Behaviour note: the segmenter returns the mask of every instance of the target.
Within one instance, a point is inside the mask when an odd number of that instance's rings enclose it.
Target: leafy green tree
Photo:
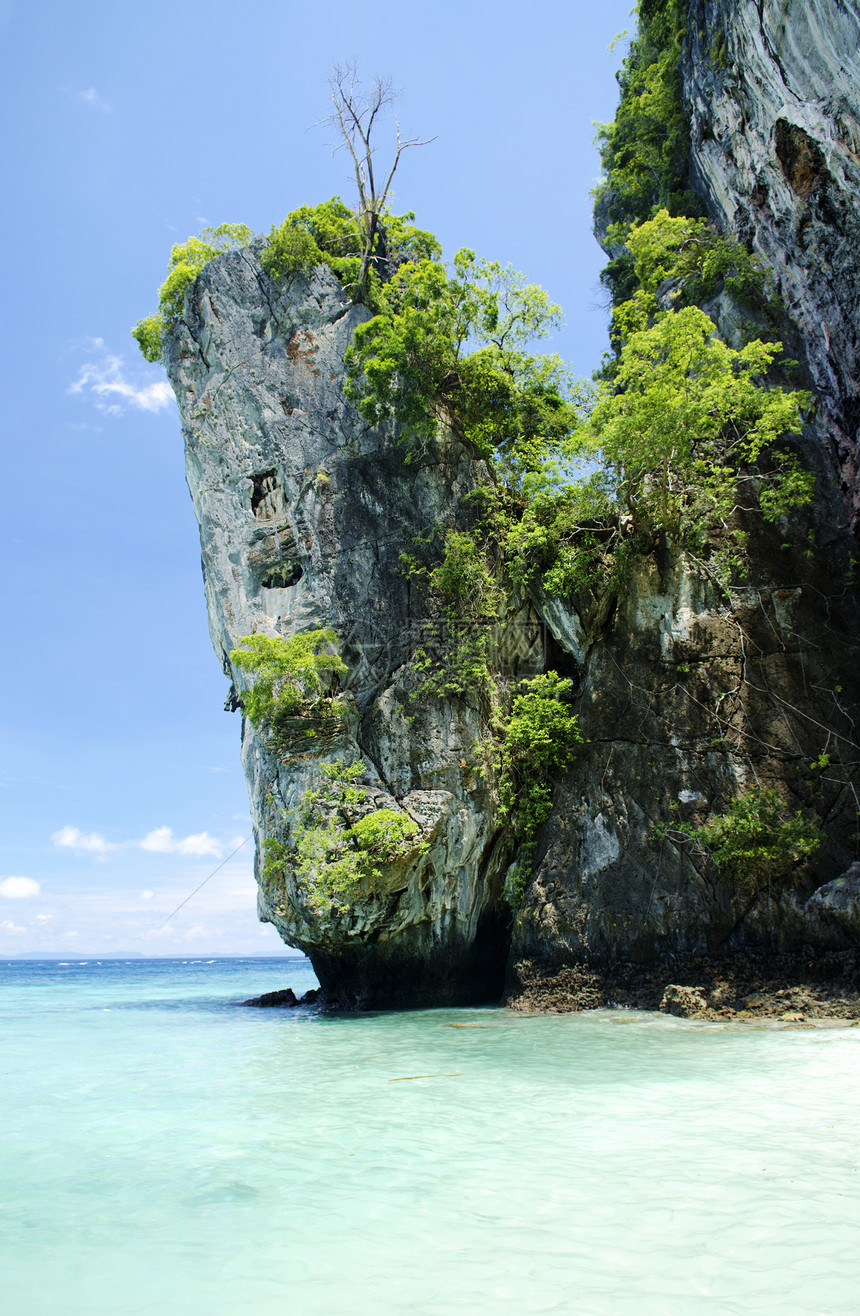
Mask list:
[[[455,255],[453,277],[438,260],[410,260],[401,265],[380,291],[378,314],[357,329],[347,360],[350,372],[349,395],[371,425],[395,413],[404,432],[419,436],[431,435],[446,415],[483,454],[516,455],[521,462],[534,464],[543,450],[569,434],[579,419],[575,387],[557,357],[534,355],[523,349],[561,324],[561,311],[542,289],[508,267],[478,258],[467,248]]]
[[[197,237],[191,236],[185,242],[172,247],[167,278],[159,290],[159,304],[156,312],[138,322],[132,332],[147,362],[162,361],[166,335],[173,329],[182,315],[185,292],[206,264],[223,251],[246,245],[253,237],[252,231],[243,224],[223,224],[215,228],[204,228]]]
[[[636,526],[661,532],[700,549],[717,529],[734,536],[738,528],[732,523],[742,485],[756,492],[762,513],[769,521],[812,498],[812,476],[801,471],[795,457],[778,446],[781,439],[801,430],[803,407],[810,404],[809,395],[766,385],[765,376],[782,345],[755,340],[737,351],[718,339],[712,320],[695,305],[648,319],[644,292],[627,305],[626,334],[612,385],[604,384],[588,423],[592,442],[614,474],[617,500]],[[768,470],[760,462],[766,456]]]

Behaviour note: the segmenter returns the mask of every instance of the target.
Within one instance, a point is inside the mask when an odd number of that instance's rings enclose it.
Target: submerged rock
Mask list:
[[[300,997],[296,997],[295,993],[291,987],[272,991],[242,1002],[243,1005],[264,1008],[290,1008],[315,1004],[321,1002],[321,992],[317,989],[309,989]]]
[[[241,1003],[244,1005],[264,1008],[275,1007],[295,1007],[300,1003],[292,988],[286,988],[272,991],[255,998],[251,998]]]

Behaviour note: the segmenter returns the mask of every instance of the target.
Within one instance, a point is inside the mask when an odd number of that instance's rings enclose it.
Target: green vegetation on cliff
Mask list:
[[[300,633],[289,638],[256,634],[242,637],[230,655],[231,661],[238,669],[252,676],[252,683],[240,694],[239,703],[254,728],[269,736],[275,746],[288,746],[298,734],[310,739],[339,723],[345,711],[343,701],[331,691],[331,679],[346,675],[347,667],[337,652],[337,635],[328,627]]]
[[[386,875],[402,860],[425,853],[429,845],[421,839],[420,828],[404,810],[371,807],[369,790],[356,784],[366,771],[361,759],[350,762],[338,759],[321,765],[317,788],[305,792],[297,809],[284,820],[291,822],[290,845],[272,837],[265,841],[264,879],[283,884],[291,871],[299,889],[315,913],[324,914],[346,908],[359,896],[383,895]]]
[[[509,820],[518,846],[517,864],[508,876],[506,894],[513,907],[521,904],[532,862],[538,830],[550,816],[556,775],[569,770],[582,739],[577,718],[566,701],[573,683],[551,671],[521,684],[520,691],[513,699],[510,714],[505,723],[500,752],[500,800],[502,815]]]
[[[132,332],[146,360],[153,363],[163,360],[165,338],[181,318],[185,293],[205,265],[223,251],[246,245],[252,238],[251,230],[242,224],[225,224],[212,228],[204,228],[197,237],[191,236],[185,242],[172,247],[167,278],[160,288],[158,308],[156,312],[138,322]]]
[[[697,827],[681,824],[674,828],[659,825],[654,829],[658,837],[681,843],[688,840],[731,879],[740,898],[753,899],[766,890],[775,893],[808,864],[820,848],[825,834],[800,811],[789,813],[777,790],[755,787],[731,801],[725,812],[712,814],[703,825]]]
[[[290,213],[283,222],[270,231],[261,258],[263,267],[274,280],[311,272],[316,265],[327,265],[338,278],[355,301],[363,302],[374,308],[379,304],[383,285],[402,264],[409,262],[438,261],[442,249],[433,235],[414,226],[412,212],[399,216],[384,210],[378,218],[376,260],[369,270],[363,270],[366,239],[358,215],[337,196],[315,206],[303,206]]]
[[[690,150],[689,130],[682,101],[681,51],[684,39],[687,7],[686,0],[637,0],[638,29],[618,76],[620,98],[614,121],[599,126],[597,137],[604,177],[595,192],[595,214],[601,227],[638,224],[652,217],[657,208],[666,208],[671,215],[702,216],[702,203],[688,185]],[[617,302],[632,294],[636,285],[629,252],[614,253],[602,277]]]
[[[530,449],[539,462],[547,449],[567,436],[578,420],[573,383],[558,357],[532,353],[527,349],[561,323],[561,311],[541,288],[497,262],[478,259],[473,251],[464,248],[456,254],[450,275],[438,258],[404,261],[381,288],[374,318],[358,327],[347,359],[350,375],[348,394],[371,425],[392,414],[406,433],[418,437],[434,435],[441,420],[448,419],[485,456],[498,455],[528,464]]]

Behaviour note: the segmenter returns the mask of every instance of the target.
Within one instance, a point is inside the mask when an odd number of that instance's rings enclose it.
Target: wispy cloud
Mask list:
[[[75,93],[75,98],[80,102],[95,110],[105,113],[111,112],[111,106],[101,97],[96,88],[91,86]]]
[[[0,896],[9,899],[25,899],[38,895],[41,888],[39,881],[23,876],[11,876],[0,881]]]
[[[135,848],[151,853],[220,858],[223,854],[221,843],[206,832],[180,837],[174,836],[172,828],[164,826],[152,830],[139,840],[129,840],[121,842],[110,842],[98,832],[86,833],[72,826],[65,826],[54,833],[52,839],[55,847],[68,849],[81,853],[92,853],[101,859],[109,852],[122,849]]]
[[[114,416],[122,414],[128,407],[150,412],[160,411],[171,403],[174,396],[166,379],[146,380],[139,374],[129,373],[124,358],[107,350],[103,338],[91,339],[90,351],[95,357],[82,366],[76,379],[69,386],[69,393],[86,396],[101,413]]]

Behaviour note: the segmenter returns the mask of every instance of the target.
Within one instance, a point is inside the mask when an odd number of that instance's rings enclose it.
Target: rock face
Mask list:
[[[760,253],[774,272],[787,315],[810,368],[820,402],[826,455],[849,503],[853,523],[860,514],[860,387],[857,308],[860,303],[860,68],[860,11],[854,0],[691,0],[686,51],[684,55],[685,92],[692,135],[694,180],[713,217]]]
[[[242,748],[258,845],[259,916],[275,925],[285,940],[309,954],[328,998],[349,1008],[497,998],[502,986],[508,917],[498,898],[507,855],[491,805],[491,783],[475,775],[473,750],[482,733],[480,713],[468,700],[417,700],[402,664],[424,636],[398,558],[428,526],[457,524],[464,497],[487,472],[455,436],[446,433],[409,461],[391,428],[367,429],[343,397],[344,355],[355,326],[368,312],[351,305],[326,267],[276,288],[260,268],[257,247],[223,255],[206,267],[186,300],[185,316],[168,345],[168,370],[182,413],[188,480],[199,525],[212,644],[237,690],[244,684],[228,657],[239,638],[255,632],[277,636],[326,625],[336,628],[348,668],[347,715],[334,731],[286,751],[271,746],[244,720]],[[319,764],[340,758],[365,764],[360,781],[373,808],[393,809],[419,826],[421,846],[387,870],[382,891],[364,893],[347,908],[316,912],[294,877],[264,875],[260,841],[290,836],[290,813],[319,782]]]
[[[821,880],[844,869],[856,846],[855,798],[857,653],[853,604],[811,554],[780,550],[779,542],[762,538],[751,545],[755,571],[730,608],[682,558],[654,561],[642,569],[628,598],[607,627],[596,636],[578,670],[580,727],[588,742],[571,773],[559,784],[528,898],[514,929],[514,959],[547,963],[585,963],[608,970],[621,958],[645,964],[673,954],[716,953],[750,944],[784,953],[810,943],[833,945],[834,920],[827,935],[801,903]],[[825,820],[828,838],[802,892],[795,899],[777,891],[745,894],[706,863],[682,832],[681,824],[702,825],[710,812],[724,810],[733,797],[754,786],[777,789],[789,803]]]
[[[808,517],[794,517],[771,535],[758,530],[750,544],[750,582],[727,607],[684,559],[652,560],[608,628],[594,638],[578,667],[580,724],[590,743],[571,776],[560,785],[527,905],[514,931],[514,961],[611,967],[625,958],[645,964],[672,954],[723,953],[745,945],[780,952],[858,944],[853,903],[822,895],[802,904],[818,882],[841,872],[856,854],[857,608],[852,583],[852,544],[845,531],[859,511],[857,309],[860,304],[860,11],[841,0],[690,0],[686,43],[681,57],[686,107],[691,127],[693,180],[713,219],[758,253],[774,273],[784,311],[780,333],[818,394],[820,406],[800,445],[817,478],[816,502]],[[753,785],[776,788],[787,802],[821,817],[828,837],[804,890],[747,898],[700,861],[676,824],[697,824]],[[730,343],[746,311],[722,299],[707,308]],[[564,644],[557,618],[544,607],[544,618]]]
[[[383,865],[384,880],[343,907],[317,908],[296,875],[257,863],[260,916],[310,956],[328,1000],[352,1009],[499,999],[508,954],[510,983],[562,981],[571,1001],[603,1001],[595,975],[621,963],[647,966],[672,955],[845,952],[859,944],[857,878],[858,648],[848,523],[858,512],[857,306],[860,302],[858,8],[836,0],[693,0],[683,64],[697,185],[711,214],[759,252],[775,272],[785,310],[784,334],[822,400],[803,447],[819,479],[815,507],[768,530],[750,525],[748,583],[728,603],[695,563],[668,549],[641,564],[625,599],[610,616],[594,616],[585,602],[546,596],[510,597],[506,631],[520,674],[547,666],[572,679],[584,744],[573,769],[556,784],[553,815],[542,830],[524,903],[513,922],[500,893],[512,856],[491,772],[476,771],[487,720],[478,696],[421,697],[414,654],[433,642],[400,559],[428,529],[464,524],[466,495],[489,477],[483,462],[451,431],[408,459],[393,427],[367,428],[343,397],[344,353],[362,316],[326,268],[275,287],[260,267],[258,246],[220,256],[207,266],[186,297],[185,316],[168,345],[168,368],[183,418],[188,480],[198,517],[212,642],[237,695],[244,681],[228,657],[239,638],[255,631],[278,636],[331,624],[347,667],[345,717],[314,740],[275,745],[243,722],[242,750],[257,837],[290,840],[301,800],[319,782],[320,764],[361,759],[366,800],[411,820],[419,829],[414,849]],[[684,834],[752,786],[776,789],[788,806],[819,817],[827,838],[807,876],[780,890],[744,891],[722,876]],[[710,307],[729,338],[738,308]],[[530,999],[551,1004],[551,990],[534,988]],[[682,985],[664,1008],[681,1010]]]

